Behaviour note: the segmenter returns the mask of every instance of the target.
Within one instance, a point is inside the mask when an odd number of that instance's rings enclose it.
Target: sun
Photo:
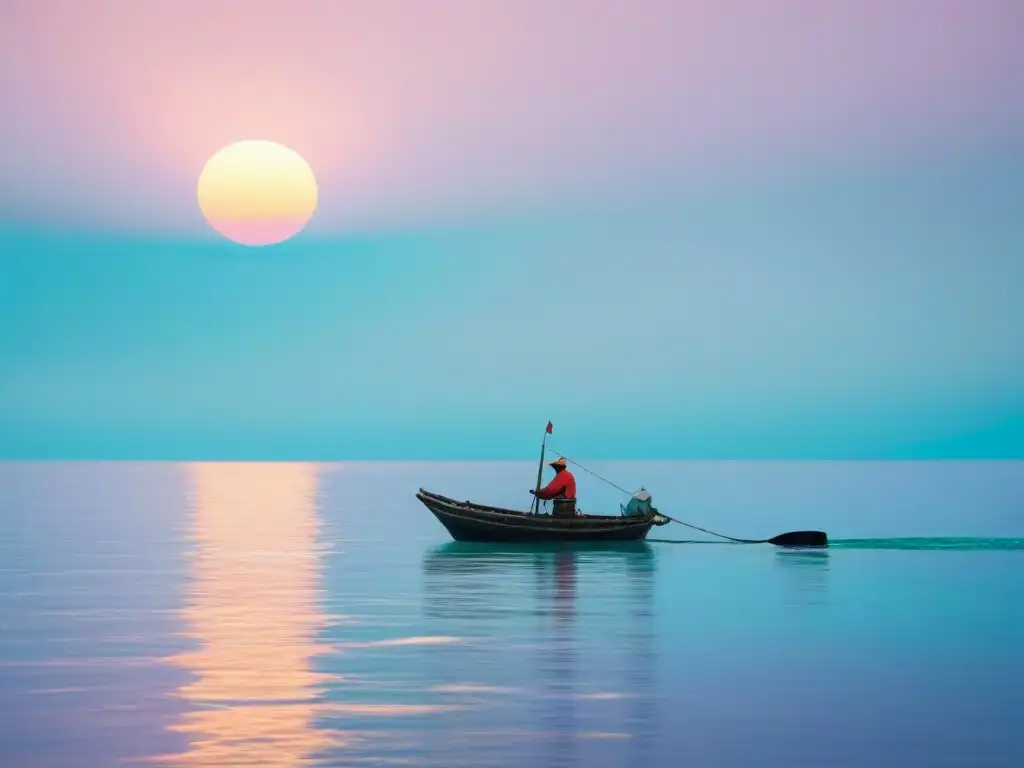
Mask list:
[[[218,151],[206,163],[197,181],[197,199],[200,210],[211,227],[225,237],[243,245],[262,246],[276,244],[295,236],[304,228],[315,212],[318,202],[318,187],[312,169],[298,153],[276,142],[264,140],[247,140],[234,143]]]

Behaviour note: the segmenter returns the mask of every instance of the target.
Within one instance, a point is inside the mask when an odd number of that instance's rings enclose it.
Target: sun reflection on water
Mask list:
[[[186,605],[182,613],[187,635],[199,643],[199,648],[170,659],[195,674],[195,679],[180,689],[180,696],[192,707],[174,728],[189,737],[188,751],[167,760],[176,764],[214,768],[236,765],[290,768],[310,761],[314,755],[343,745],[342,735],[313,725],[322,708],[322,690],[329,677],[313,670],[313,658],[330,650],[316,641],[327,619],[319,609],[319,566],[317,547],[316,467],[308,464],[244,464],[204,463],[188,465],[194,492],[193,533],[195,546]]]

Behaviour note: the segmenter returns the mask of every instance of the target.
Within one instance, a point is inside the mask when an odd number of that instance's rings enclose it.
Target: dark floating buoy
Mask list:
[[[768,543],[782,547],[828,547],[828,541],[827,534],[822,531],[817,531],[810,530],[806,531],[797,531],[784,533],[776,536],[768,540]]]

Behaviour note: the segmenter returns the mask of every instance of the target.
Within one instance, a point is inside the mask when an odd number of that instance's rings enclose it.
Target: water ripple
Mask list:
[[[1024,747],[1012,715],[1023,710],[1024,643],[1022,539],[852,539],[833,541],[829,550],[788,550],[770,547],[663,547],[651,543],[610,548],[506,547],[445,543],[444,532],[399,488],[417,488],[427,467],[212,464],[52,468],[4,476],[30,514],[0,517],[0,555],[0,738],[5,766],[58,768],[142,766],[299,768],[354,765],[471,766],[553,766],[776,765],[792,768],[839,766],[965,765],[1004,768]],[[791,748],[811,740],[810,752]]]

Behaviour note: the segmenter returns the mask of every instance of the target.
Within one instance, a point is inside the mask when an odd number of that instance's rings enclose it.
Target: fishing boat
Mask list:
[[[576,508],[576,498],[550,498],[553,488],[543,497],[551,499],[553,507],[550,514],[540,511],[541,487],[547,436],[554,428],[549,420],[543,437],[533,502],[530,511],[515,510],[455,499],[420,488],[416,496],[434,515],[455,541],[490,543],[541,543],[545,542],[584,543],[640,542],[645,540],[652,527],[674,522],[735,544],[771,544],[782,547],[828,547],[828,537],[824,531],[808,530],[783,533],[769,539],[743,539],[724,535],[659,513],[652,503],[650,493],[643,488],[633,493],[564,456],[551,464],[564,469],[567,461],[629,496],[628,504],[620,507],[620,515],[604,515],[584,514]]]
[[[671,520],[660,515],[650,503],[650,493],[639,491],[620,515],[600,515],[577,513],[571,516],[514,510],[480,504],[470,501],[460,501],[420,488],[416,496],[434,515],[456,541],[499,543],[588,542],[623,542],[644,540],[652,527],[666,524]]]

